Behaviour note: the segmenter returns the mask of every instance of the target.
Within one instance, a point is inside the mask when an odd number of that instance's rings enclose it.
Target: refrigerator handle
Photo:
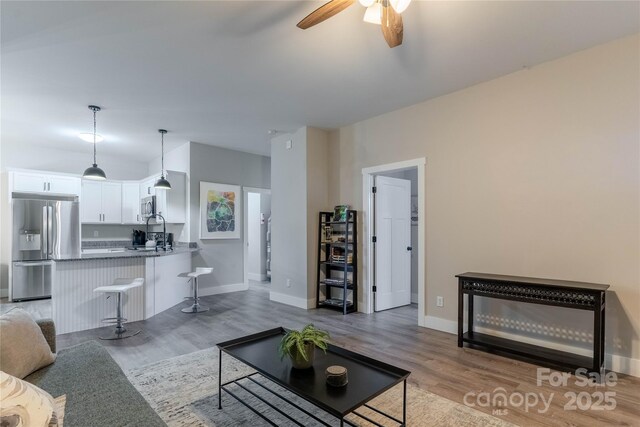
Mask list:
[[[42,206],[42,226],[41,235],[42,240],[41,244],[42,248],[41,249],[41,253],[43,254],[43,258],[47,258],[49,243],[49,239],[48,216],[48,206]]]
[[[48,206],[47,209],[48,209],[47,222],[47,237],[48,255],[51,256],[53,255],[53,222],[52,224],[53,218],[53,210],[52,206]]]
[[[25,261],[23,262],[13,262],[13,266],[16,267],[32,267],[45,266],[49,266],[53,265],[54,261]]]

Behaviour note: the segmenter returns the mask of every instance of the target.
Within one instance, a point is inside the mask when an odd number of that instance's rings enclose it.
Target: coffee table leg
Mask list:
[[[340,426],[343,427],[344,425],[344,420],[342,417],[340,421]]]
[[[401,425],[406,426],[406,396],[407,384],[407,380],[405,379],[403,383],[403,416],[402,418],[403,424]]]
[[[222,405],[221,392],[222,392],[221,385],[222,381],[221,380],[222,360],[222,352],[220,348],[219,353],[219,385],[219,391],[218,395],[219,405],[219,409],[222,409]]]

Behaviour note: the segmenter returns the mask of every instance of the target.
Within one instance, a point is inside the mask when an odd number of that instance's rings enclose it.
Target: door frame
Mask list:
[[[249,283],[248,274],[248,205],[248,193],[254,193],[267,194],[271,195],[271,189],[264,188],[248,187],[242,187],[243,193],[242,192],[243,202],[243,227],[242,231],[243,239],[243,282],[246,290],[248,288]]]
[[[374,176],[381,173],[417,168],[418,218],[418,326],[425,326],[426,308],[425,252],[426,244],[425,238],[426,234],[425,213],[426,191],[425,179],[426,157],[364,168],[362,169],[363,181],[363,237],[362,241],[363,257],[363,302],[360,306],[363,313],[373,313],[373,296],[371,279],[373,275],[373,253],[371,244],[374,226],[374,204],[373,195],[371,190],[374,184]]]

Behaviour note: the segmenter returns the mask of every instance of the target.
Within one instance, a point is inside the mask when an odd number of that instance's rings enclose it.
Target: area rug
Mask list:
[[[223,409],[218,411],[218,349],[212,348],[150,364],[127,372],[127,377],[169,427],[221,426],[268,426],[266,422],[228,394],[223,392]],[[509,423],[410,385],[407,389],[407,426],[473,426],[512,427]],[[246,380],[243,384],[306,426],[322,425],[266,391],[259,386]],[[388,391],[371,402],[373,406],[401,419],[402,385]],[[339,425],[339,421],[334,418],[260,376],[256,376],[257,381],[262,382],[331,425]],[[266,415],[280,426],[292,426],[296,425],[268,406],[238,386],[232,391],[250,400],[252,407]],[[227,355],[223,355],[223,382],[251,373],[251,369]],[[365,408],[359,412],[384,425],[393,425],[376,413]],[[373,425],[351,414],[347,419],[359,426]]]

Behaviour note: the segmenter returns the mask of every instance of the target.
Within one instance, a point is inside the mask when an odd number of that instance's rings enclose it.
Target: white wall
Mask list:
[[[247,203],[247,219],[246,223],[247,239],[248,246],[247,251],[247,276],[249,280],[264,281],[268,279],[267,272],[267,243],[266,239],[267,229],[267,223],[271,210],[271,198],[270,194],[249,192],[246,199]],[[263,217],[265,223],[261,223]]]
[[[169,170],[186,173],[186,200],[187,206],[190,206],[190,158],[190,142],[186,142],[178,147],[165,153],[164,160],[164,171]],[[179,242],[191,242],[191,224],[190,217],[187,213],[187,218],[185,224],[171,224],[167,225],[167,232],[174,233],[174,239]],[[161,155],[148,162],[148,166],[147,177],[161,172]],[[154,231],[161,231],[161,226],[156,226]]]
[[[456,318],[456,274],[472,271],[606,283],[612,285],[607,297],[606,349],[609,367],[640,375],[640,36],[635,35],[596,47],[413,106],[341,128],[331,141],[339,152],[339,180],[332,180],[332,198],[362,209],[362,168],[426,156],[426,290],[427,325],[454,331]],[[588,313],[502,303],[484,315],[495,316],[498,323],[506,319],[518,320],[530,325],[509,330],[514,333],[537,337],[556,344],[586,348],[583,341],[573,339],[590,333],[592,321]],[[435,304],[437,295],[444,296],[445,306],[441,308]],[[556,333],[557,328],[566,328],[571,334]],[[491,317],[485,317],[485,325],[493,327]],[[553,333],[541,333],[547,326]]]
[[[264,217],[264,223],[260,224],[260,272],[263,280],[267,280],[267,240],[268,222],[271,212],[271,195],[262,193],[260,195],[260,212]],[[262,216],[257,220],[261,221]]]
[[[3,172],[8,168],[20,168],[76,174],[81,175],[87,167],[91,166],[92,160],[92,153],[91,144],[88,144],[87,152],[80,153],[49,148],[45,146],[29,145],[17,145],[9,143],[3,140],[0,150],[2,153],[0,166]],[[105,172],[108,179],[123,180],[134,180],[141,179],[147,176],[147,163],[126,158],[104,155],[100,154],[100,148],[98,145],[98,164]]]
[[[249,279],[254,280],[260,280],[260,277],[263,273],[261,264],[262,252],[261,254],[262,243],[260,218],[261,206],[260,202],[261,198],[259,193],[248,193],[247,198],[248,202],[247,211],[248,219],[247,217],[248,249],[248,258],[247,263]]]
[[[164,169],[182,172],[189,174],[190,164],[190,142],[186,142],[172,150],[165,152],[164,161]],[[160,173],[161,169],[161,155],[148,162],[147,176],[154,175],[152,174]]]

